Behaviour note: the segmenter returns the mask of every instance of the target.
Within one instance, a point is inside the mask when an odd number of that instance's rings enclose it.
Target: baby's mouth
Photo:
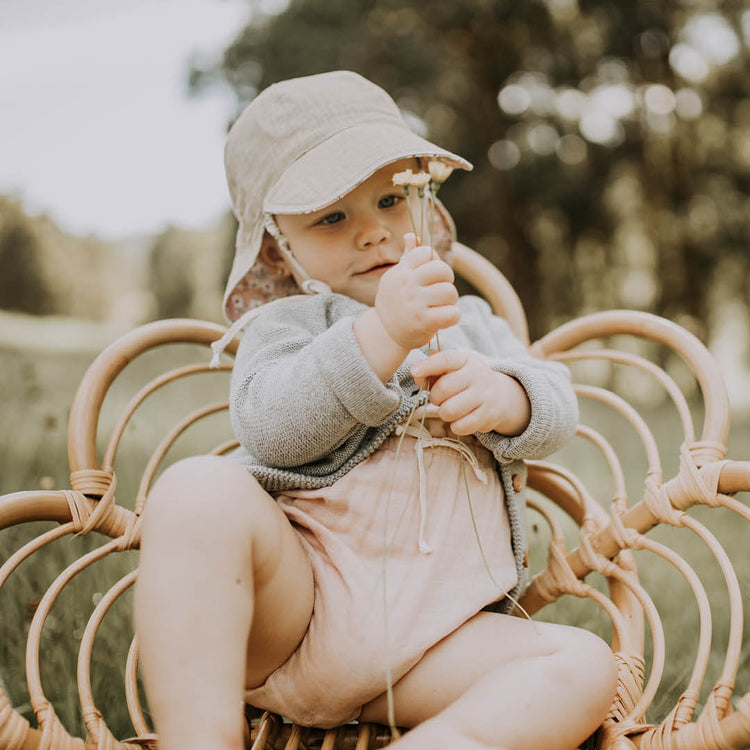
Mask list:
[[[378,264],[360,273],[359,275],[379,275],[384,273],[396,264],[392,262],[385,262],[387,263]]]

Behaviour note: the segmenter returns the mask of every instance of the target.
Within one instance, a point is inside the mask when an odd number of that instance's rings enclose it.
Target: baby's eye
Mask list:
[[[338,223],[346,217],[342,211],[337,211],[332,213],[325,216],[318,221],[318,224],[325,225],[332,225]]]
[[[389,208],[395,206],[402,198],[402,196],[393,194],[392,195],[388,195],[381,198],[378,203],[378,208]]]

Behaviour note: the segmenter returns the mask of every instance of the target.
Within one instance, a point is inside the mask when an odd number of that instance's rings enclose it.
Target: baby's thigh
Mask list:
[[[153,488],[144,517],[142,560],[150,570],[157,568],[169,559],[176,559],[183,550],[174,547],[188,545],[188,559],[198,566],[202,577],[212,581],[217,590],[226,591],[227,608],[222,616],[232,618],[240,611],[250,612],[251,618],[248,639],[246,678],[250,687],[259,684],[292,653],[306,632],[312,612],[313,582],[311,565],[296,532],[277,503],[244,468],[224,457],[197,456],[176,463],[165,471]],[[231,607],[232,602],[242,603],[236,608]]]
[[[275,501],[269,497],[271,512],[266,520],[260,540],[256,546],[255,565],[255,595],[253,619],[248,641],[246,687],[250,688],[260,686],[270,674],[290,657],[306,634],[313,611],[314,591],[312,567],[307,553],[301,544],[299,535]]]
[[[422,660],[393,687],[397,722],[403,726],[412,727],[438,714],[453,704],[473,686],[492,673],[501,676],[506,669],[509,676],[527,663],[546,657],[555,657],[549,660],[550,669],[562,673],[548,675],[551,680],[565,679],[565,672],[589,661],[592,674],[599,671],[609,674],[613,664],[611,650],[601,639],[582,629],[540,622],[534,622],[516,617],[486,612],[480,612],[426,652]],[[386,723],[386,697],[385,693],[364,706],[361,720]],[[516,693],[521,687],[516,680],[509,679],[506,687],[501,679],[496,683]],[[488,708],[498,703],[499,695],[487,695]]]

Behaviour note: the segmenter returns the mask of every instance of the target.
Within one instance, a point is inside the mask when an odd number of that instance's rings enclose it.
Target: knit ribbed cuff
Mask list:
[[[495,361],[490,366],[495,370],[518,380],[526,392],[531,408],[530,420],[526,429],[517,436],[506,436],[495,433],[478,433],[477,437],[483,445],[491,449],[499,460],[510,461],[533,457],[542,453],[542,447],[556,425],[557,413],[556,405],[547,377],[534,368],[528,367],[510,360]]]

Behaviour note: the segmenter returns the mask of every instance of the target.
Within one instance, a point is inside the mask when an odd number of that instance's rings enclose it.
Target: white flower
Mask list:
[[[442,162],[433,160],[428,163],[429,174],[432,181],[437,184],[441,184],[446,181],[453,171],[453,168]]]
[[[420,188],[424,188],[430,181],[430,174],[426,172],[422,171],[412,175],[409,185],[415,187]]]
[[[399,172],[394,174],[392,180],[393,186],[406,186],[410,185],[413,175],[411,168],[401,172]]]

